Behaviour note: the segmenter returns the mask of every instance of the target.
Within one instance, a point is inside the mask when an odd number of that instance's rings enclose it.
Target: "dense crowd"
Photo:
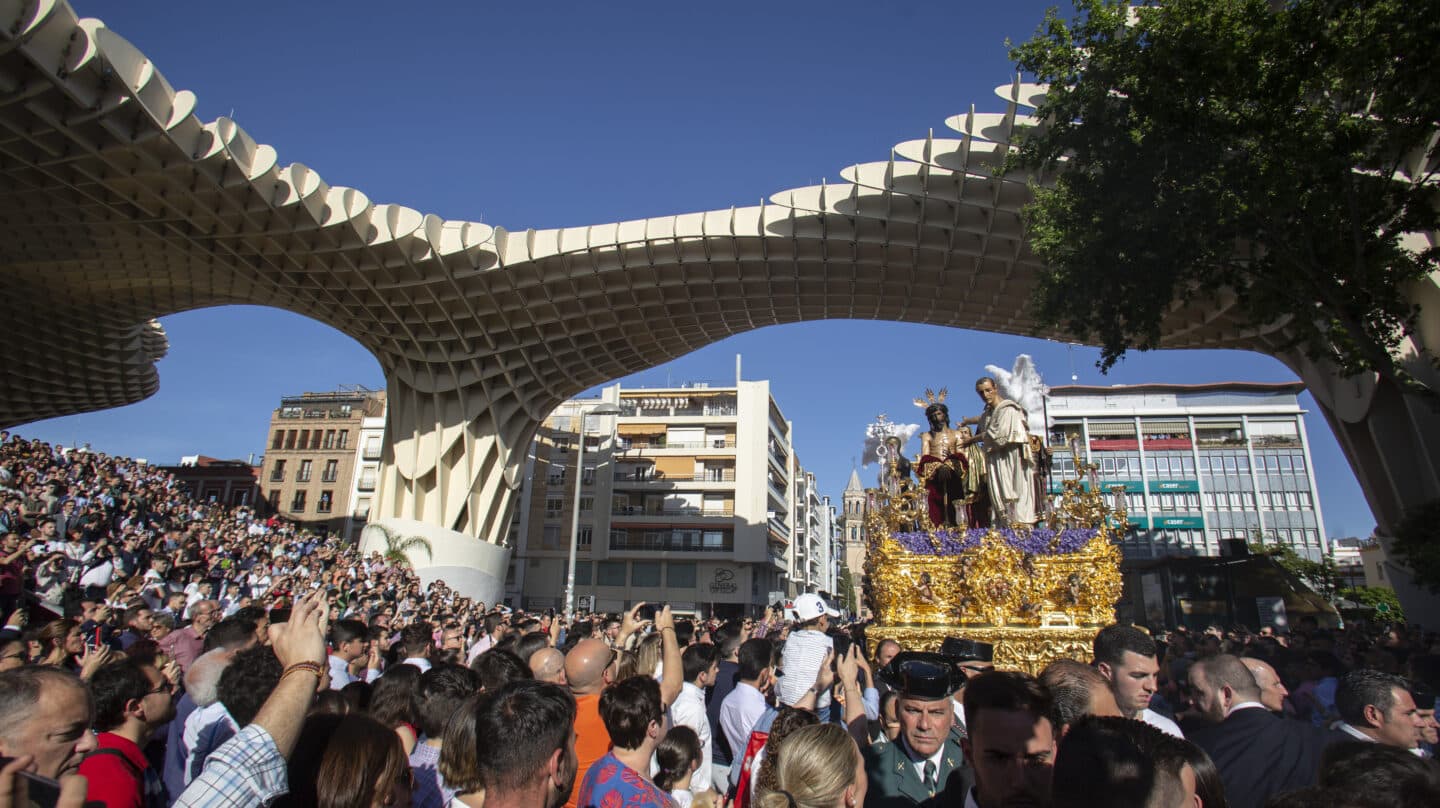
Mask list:
[[[1211,627],[1202,632],[1111,626],[1100,631],[1086,659],[1054,661],[1036,675],[995,668],[994,648],[956,636],[935,653],[908,649],[863,624],[847,623],[820,597],[806,594],[750,620],[690,620],[640,603],[620,615],[539,616],[467,599],[439,582],[424,587],[407,567],[251,510],[198,502],[169,475],[131,459],[70,451],[0,433],[0,747],[0,808],[11,805],[204,806],[579,806],[586,808],[753,805],[775,808],[882,806],[1323,806],[1440,805],[1435,708],[1440,678],[1440,638],[1415,628],[1361,625],[1338,632],[1304,619],[1290,631]]]

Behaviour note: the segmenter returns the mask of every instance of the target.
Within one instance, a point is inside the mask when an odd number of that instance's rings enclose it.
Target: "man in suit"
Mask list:
[[[921,806],[958,805],[970,790],[971,778],[959,737],[954,731],[954,712],[951,706],[951,696],[965,680],[955,661],[941,654],[922,652],[900,652],[877,675],[897,692],[896,712],[901,724],[900,734],[894,743],[872,744],[862,750],[869,784],[864,808],[902,808],[915,805]]]
[[[966,759],[971,768],[974,785],[965,798],[964,808],[1042,808],[1051,804],[1053,767],[1059,735],[1053,723],[1054,706],[1048,691],[1031,675],[1011,671],[990,671],[976,676],[967,683],[964,697],[968,734],[963,744]]]
[[[1323,749],[1344,739],[1340,734],[1276,716],[1262,702],[1262,691],[1242,659],[1228,654],[1197,661],[1188,672],[1195,705],[1210,724],[1196,730],[1190,740],[1209,754],[1220,773],[1230,807],[1235,808],[1260,808],[1272,795],[1317,785]]]

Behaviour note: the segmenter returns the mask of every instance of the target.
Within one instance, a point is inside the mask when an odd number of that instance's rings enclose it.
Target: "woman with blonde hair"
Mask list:
[[[819,724],[798,729],[789,735],[779,747],[769,753],[774,756],[775,783],[758,786],[756,804],[761,808],[856,808],[864,803],[868,783],[861,755],[856,743],[843,727],[836,724]]]

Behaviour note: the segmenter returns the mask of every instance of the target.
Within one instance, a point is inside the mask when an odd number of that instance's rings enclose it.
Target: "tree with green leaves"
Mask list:
[[[1233,303],[1242,320],[1277,335],[1276,352],[1298,352],[1343,374],[1373,371],[1408,390],[1429,390],[1403,366],[1403,354],[1417,327],[1418,307],[1409,296],[1412,286],[1440,268],[1440,248],[1416,235],[1440,230],[1436,183],[1440,80],[1440,11],[1432,0],[1170,0],[1142,8],[1111,0],[1075,0],[1075,15],[1067,21],[1052,9],[1034,38],[1010,50],[1015,63],[1047,88],[1035,114],[1040,124],[1025,130],[1009,168],[1038,169],[1054,183],[1036,186],[1025,215],[1031,247],[1046,262],[1034,297],[1036,319],[1102,345],[1101,369],[1107,370],[1130,349],[1158,349],[1163,320],[1176,301]]]
[[[843,604],[851,615],[858,615],[858,605],[856,601],[853,575],[846,564],[842,563],[837,578],[837,589]]]
[[[1440,593],[1440,499],[1416,508],[1406,516],[1396,528],[1394,537],[1388,549],[1411,570],[1415,584],[1427,587],[1433,593]]]
[[[1376,609],[1376,619],[1388,622],[1406,622],[1405,613],[1394,590],[1387,587],[1360,586],[1347,588],[1340,591],[1340,596],[1359,605]]]
[[[423,536],[403,536],[390,528],[380,524],[372,523],[365,528],[380,533],[385,544],[381,554],[387,563],[398,566],[413,566],[409,553],[416,550],[423,550],[427,558],[433,558],[433,548],[431,542]]]
[[[1267,543],[1258,529],[1248,547],[1253,554],[1268,556],[1283,568],[1295,576],[1313,591],[1332,603],[1342,585],[1340,571],[1332,556],[1326,555],[1317,562],[1301,555],[1288,545],[1279,542]]]

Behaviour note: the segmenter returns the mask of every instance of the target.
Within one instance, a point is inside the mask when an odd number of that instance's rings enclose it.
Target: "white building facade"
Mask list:
[[[1053,387],[1047,405],[1052,461],[1051,492],[1058,491],[1064,479],[1075,479],[1075,454],[1099,467],[1098,483],[1106,489],[1122,489],[1131,529],[1121,547],[1127,560],[1177,555],[1219,555],[1225,539],[1287,544],[1306,558],[1318,560],[1329,549],[1299,395],[1304,386],[1296,384],[1226,383],[1191,385],[1160,384]]]
[[[528,609],[563,608],[577,475],[580,488],[575,587],[578,608],[617,612],[638,601],[669,603],[678,612],[725,617],[756,613],[776,598],[807,591],[834,592],[831,518],[811,476],[795,461],[792,427],[771,395],[768,381],[741,381],[725,386],[693,385],[670,388],[604,388],[599,398],[566,401],[541,425],[527,458],[519,504],[510,532],[512,560],[504,591],[508,602]],[[584,468],[576,475],[581,414],[604,404],[618,407],[621,414],[585,416]]]

